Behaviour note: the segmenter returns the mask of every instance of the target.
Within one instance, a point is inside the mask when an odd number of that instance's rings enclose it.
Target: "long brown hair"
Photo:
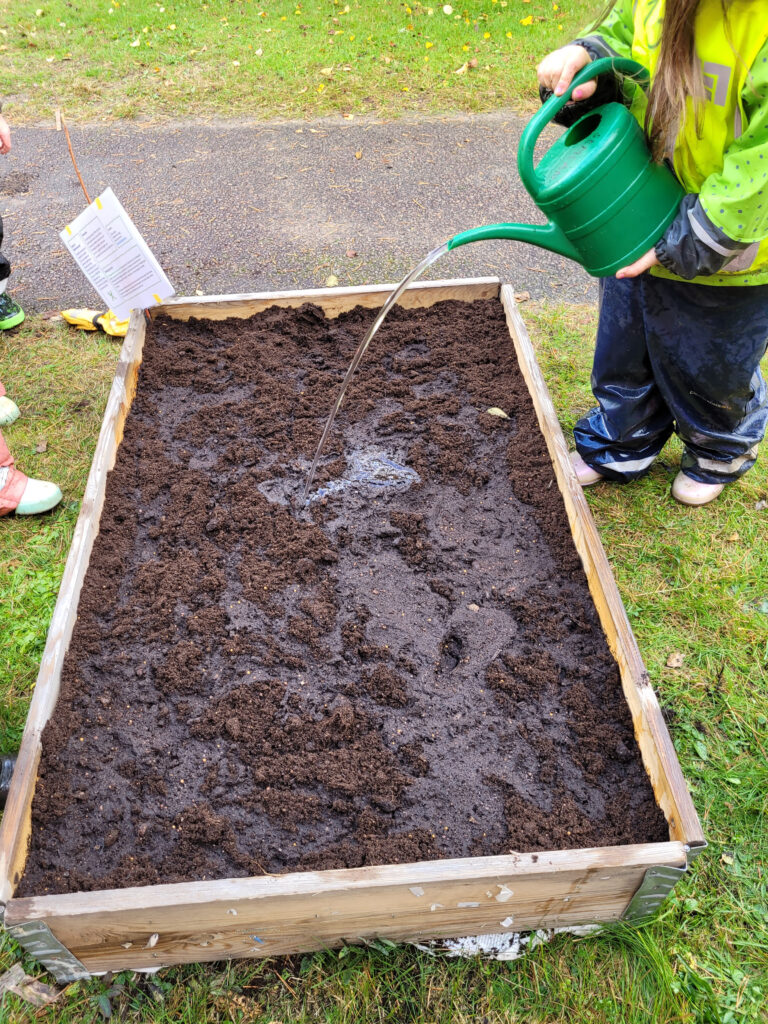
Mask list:
[[[659,55],[648,99],[645,121],[645,129],[655,160],[662,160],[686,115],[686,103],[689,96],[693,100],[697,135],[700,131],[700,116],[705,94],[701,68],[697,58],[694,43],[694,23],[701,0],[666,0],[665,10],[661,32]],[[601,13],[594,27],[596,29],[608,18],[617,1],[613,0]],[[730,0],[720,0],[725,18]]]

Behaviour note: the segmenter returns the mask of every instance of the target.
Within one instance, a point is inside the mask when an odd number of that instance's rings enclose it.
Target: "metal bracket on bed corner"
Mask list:
[[[703,838],[702,840],[690,843],[686,848],[688,866],[690,866],[691,862],[702,852],[707,848],[708,844]]]
[[[57,982],[62,983],[88,979],[92,975],[83,964],[55,937],[48,926],[44,921],[38,920],[23,923],[9,927],[7,931],[28,953],[53,974]]]
[[[669,866],[654,866],[647,870],[643,881],[635,893],[621,918],[625,922],[632,924],[642,923],[652,918],[660,906],[686,871],[688,866],[680,868]]]
[[[686,872],[695,858],[708,846],[704,839],[685,845],[686,859],[686,867],[679,868],[672,866],[655,866],[648,869],[641,884],[632,898],[621,919],[631,924],[642,923],[652,917],[680,879]]]

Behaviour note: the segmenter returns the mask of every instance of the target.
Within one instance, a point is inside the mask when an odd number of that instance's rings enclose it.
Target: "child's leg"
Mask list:
[[[9,329],[18,325],[25,319],[25,314],[21,308],[6,291],[10,274],[10,263],[0,250],[0,330]],[[2,218],[0,216],[0,246],[2,246],[3,234]]]
[[[576,424],[574,435],[577,450],[586,463],[606,478],[625,482],[644,475],[673,431],[673,417],[657,386],[648,352],[642,290],[642,278],[618,280],[607,278],[600,281],[600,313],[591,383],[598,406]]]
[[[768,340],[768,285],[748,287],[718,287],[675,282],[647,276],[644,283],[649,352],[658,386],[676,421],[676,430],[686,445],[681,465],[686,476],[708,485],[728,483],[742,475],[754,464],[758,445],[763,438],[768,420],[768,398],[759,365]]]
[[[0,294],[5,293],[11,270],[10,263],[2,251],[2,245],[4,233],[2,217],[0,217]]]

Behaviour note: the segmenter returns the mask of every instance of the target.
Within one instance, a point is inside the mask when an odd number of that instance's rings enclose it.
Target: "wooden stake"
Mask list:
[[[58,108],[57,111],[57,128],[59,121],[64,130],[69,151],[75,171],[86,198],[89,205],[91,204],[91,200],[78,168],[72,146],[70,137],[66,123]]]

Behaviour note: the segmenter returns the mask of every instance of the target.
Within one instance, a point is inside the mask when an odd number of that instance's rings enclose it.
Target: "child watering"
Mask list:
[[[52,509],[61,499],[61,492],[55,484],[28,478],[15,467],[14,460],[0,431],[0,517],[12,512],[19,514],[34,514]],[[10,272],[10,263],[0,250],[0,331],[9,330],[24,321],[24,314],[21,308],[6,291]],[[13,423],[19,416],[19,409],[7,396],[3,384],[0,380],[0,427]],[[10,130],[5,119],[0,114],[0,154],[5,155],[11,150]],[[0,217],[0,247],[3,239],[3,225]]]
[[[593,103],[623,98],[645,128],[655,160],[669,160],[686,193],[673,223],[648,253],[610,278],[601,278],[599,322],[591,383],[597,407],[576,423],[573,463],[579,481],[585,486],[604,480],[627,482],[645,474],[674,430],[685,444],[681,467],[671,487],[674,498],[687,505],[706,505],[753,466],[768,423],[768,396],[759,365],[768,341],[768,16],[758,0],[643,0],[616,0],[587,35],[545,57],[537,68],[541,88],[562,95],[576,73],[597,57],[628,56],[648,68],[652,82],[648,96],[638,87],[626,99],[617,81],[586,82],[574,91],[572,114],[579,116]]]

